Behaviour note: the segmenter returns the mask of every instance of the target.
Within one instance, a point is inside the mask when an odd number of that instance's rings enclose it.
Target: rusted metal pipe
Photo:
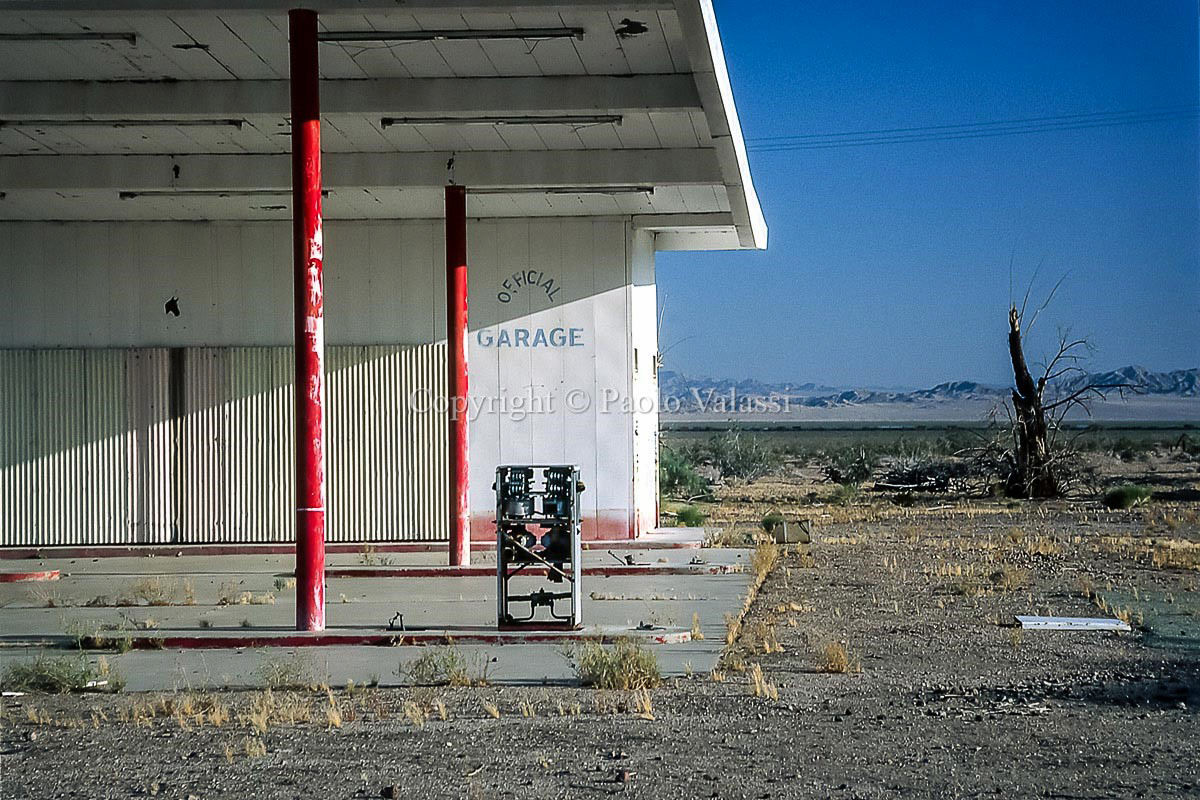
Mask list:
[[[317,12],[297,8],[289,12],[290,52],[290,87],[292,130],[293,233],[295,354],[296,484],[297,631],[321,631],[325,629],[325,440],[324,407],[323,261]]]
[[[449,413],[448,420],[450,497],[449,564],[453,566],[470,564],[470,526],[468,488],[468,381],[467,338],[468,314],[466,188],[462,186],[448,185],[445,190],[446,253],[447,265],[447,346]]]

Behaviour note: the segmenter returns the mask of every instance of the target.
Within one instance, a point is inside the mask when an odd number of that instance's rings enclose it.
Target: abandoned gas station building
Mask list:
[[[657,525],[656,251],[765,248],[766,226],[753,188],[711,0],[522,0],[486,2],[331,0],[303,4],[256,0],[184,3],[179,0],[8,0],[0,15],[0,545],[302,542],[306,534],[330,542],[452,541],[491,537],[496,465],[533,462],[577,464],[588,489],[582,496],[584,538],[633,538]]]

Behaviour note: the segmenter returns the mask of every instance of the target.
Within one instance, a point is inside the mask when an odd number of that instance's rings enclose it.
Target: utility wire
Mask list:
[[[749,151],[772,152],[915,142],[940,141],[1017,135],[1197,119],[1200,115],[1200,106],[1173,106],[1160,108],[1041,117],[952,125],[926,126],[834,133],[765,137],[747,140]]]

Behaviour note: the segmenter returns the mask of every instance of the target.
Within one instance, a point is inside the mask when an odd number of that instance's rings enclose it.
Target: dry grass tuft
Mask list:
[[[750,563],[753,571],[760,583],[772,571],[779,562],[780,554],[780,547],[773,541],[764,537],[760,539],[751,557]]]
[[[651,721],[655,720],[655,716],[653,712],[652,698],[648,689],[643,688],[634,692],[632,699],[632,705],[634,714],[639,718]]]
[[[1031,576],[1028,570],[1010,565],[1004,565],[989,576],[993,586],[1005,591],[1014,591],[1028,587],[1031,582]]]
[[[498,719],[501,717],[501,713],[495,704],[487,701],[482,701],[482,707],[485,712],[494,719]]]
[[[424,727],[429,717],[427,709],[421,704],[410,700],[405,702],[403,706],[403,713],[406,720],[415,727],[419,729]]]
[[[750,680],[749,686],[751,694],[756,697],[766,698],[774,701],[778,701],[778,692],[777,687],[765,679],[761,666],[757,662],[751,665],[749,672]]]
[[[783,648],[778,640],[776,626],[773,622],[765,620],[759,620],[743,628],[741,641],[748,652],[758,654],[768,654],[782,652]]]
[[[248,758],[258,758],[265,757],[267,753],[267,747],[261,738],[253,737],[246,737],[243,741],[243,751]]]
[[[857,656],[850,651],[843,643],[836,641],[831,641],[823,647],[818,664],[818,671],[826,673],[834,673],[838,674],[857,673],[862,671],[861,664]]]

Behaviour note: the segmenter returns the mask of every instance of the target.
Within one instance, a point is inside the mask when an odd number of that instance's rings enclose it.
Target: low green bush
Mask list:
[[[677,520],[681,526],[690,527],[698,527],[702,525],[707,518],[707,514],[699,507],[691,505],[687,505],[680,508],[677,512]]]
[[[692,452],[663,446],[660,450],[659,459],[659,470],[660,490],[663,495],[689,499],[709,496],[709,485],[696,470]]]
[[[777,511],[772,511],[765,515],[761,521],[761,528],[768,534],[774,533],[775,529],[783,525],[786,520],[783,514]]]
[[[1131,484],[1126,484],[1113,488],[1106,492],[1103,498],[1103,503],[1107,508],[1126,510],[1148,502],[1153,495],[1153,491],[1148,487]]]

